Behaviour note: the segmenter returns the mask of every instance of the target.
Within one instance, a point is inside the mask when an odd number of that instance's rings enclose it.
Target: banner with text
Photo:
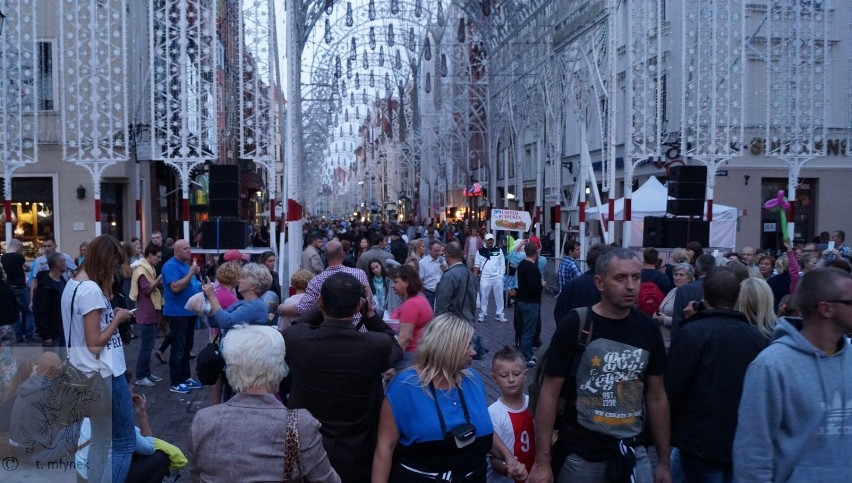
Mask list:
[[[505,230],[523,232],[529,231],[532,225],[531,215],[525,211],[521,211],[501,209],[491,209],[491,229],[496,230]]]

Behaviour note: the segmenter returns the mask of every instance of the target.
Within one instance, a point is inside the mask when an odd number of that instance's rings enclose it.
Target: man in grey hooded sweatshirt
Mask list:
[[[776,329],[775,341],[756,358],[746,373],[733,452],[735,481],[761,482],[814,481],[846,481],[852,472],[852,348],[846,334],[852,333],[852,276],[836,268],[819,268],[807,273],[800,282],[794,300],[802,311],[803,319],[781,319]]]

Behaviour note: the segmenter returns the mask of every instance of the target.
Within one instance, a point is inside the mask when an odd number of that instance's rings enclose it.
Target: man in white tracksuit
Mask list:
[[[476,252],[475,265],[475,272],[480,278],[480,311],[477,322],[486,322],[490,297],[493,296],[496,307],[496,317],[499,322],[507,322],[504,312],[503,287],[503,278],[505,274],[505,256],[501,249],[495,246],[494,234],[485,234],[485,245]]]

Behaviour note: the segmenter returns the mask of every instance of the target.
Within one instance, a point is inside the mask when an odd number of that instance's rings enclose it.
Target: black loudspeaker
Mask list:
[[[667,218],[665,222],[664,236],[667,247],[685,247],[688,242],[697,241],[704,247],[709,247],[710,222],[701,220],[684,218]]]
[[[707,175],[707,167],[702,165],[692,165],[688,166],[674,166],[670,168],[667,174],[667,180],[670,182],[706,183]]]
[[[209,165],[209,191],[208,212],[211,217],[220,217],[239,218],[240,173],[240,169],[238,165]]]
[[[704,200],[703,199],[683,199],[667,200],[667,213],[677,216],[688,216],[701,217],[703,214]]]
[[[667,184],[668,192],[668,196],[679,199],[704,199],[706,192],[706,182],[689,182],[669,181]]]
[[[202,236],[201,247],[207,249],[244,249],[248,244],[248,239],[247,222],[240,220],[218,220],[203,222],[201,226]],[[218,237],[218,247],[217,244],[217,235]]]
[[[664,236],[664,227],[666,219],[662,217],[644,217],[643,236],[643,247],[666,247],[667,245]]]

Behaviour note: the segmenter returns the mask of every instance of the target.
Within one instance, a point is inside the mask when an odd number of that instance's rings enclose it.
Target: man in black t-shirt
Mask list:
[[[6,275],[6,281],[11,287],[14,292],[17,308],[13,323],[17,323],[16,332],[16,340],[22,340],[27,336],[32,337],[33,333],[32,320],[29,321],[30,327],[26,325],[28,321],[30,300],[29,299],[30,294],[26,284],[26,279],[25,274],[30,270],[30,266],[24,256],[19,252],[22,247],[21,241],[17,239],[12,239],[7,245],[5,254],[0,258],[0,262]]]
[[[542,276],[537,264],[538,254],[537,246],[532,243],[525,243],[524,248],[526,258],[519,263],[517,270],[518,285],[515,299],[517,304],[516,315],[520,320],[516,322],[516,329],[519,333],[519,348],[524,358],[527,367],[534,368],[537,362],[536,358],[533,354],[533,345],[537,326],[540,319],[540,310],[542,291]]]
[[[576,312],[571,312],[557,328],[552,339],[536,413],[536,462],[530,473],[529,482],[552,482],[554,477],[551,467],[551,441],[554,427],[560,430],[553,453],[566,457],[563,464],[558,464],[558,482],[578,481],[607,483],[607,462],[625,463],[628,458],[619,457],[624,452],[635,453],[634,474],[637,482],[669,482],[670,420],[663,378],[666,368],[666,356],[662,337],[654,321],[633,308],[639,293],[641,262],[632,251],[621,248],[602,254],[596,262],[595,282],[601,294],[601,302],[589,308],[592,319],[591,336],[577,362],[576,374],[571,374],[577,350],[581,322]],[[651,465],[641,437],[647,424],[659,457],[656,474],[652,476]],[[561,393],[566,397],[568,403],[557,422],[557,402]]]

